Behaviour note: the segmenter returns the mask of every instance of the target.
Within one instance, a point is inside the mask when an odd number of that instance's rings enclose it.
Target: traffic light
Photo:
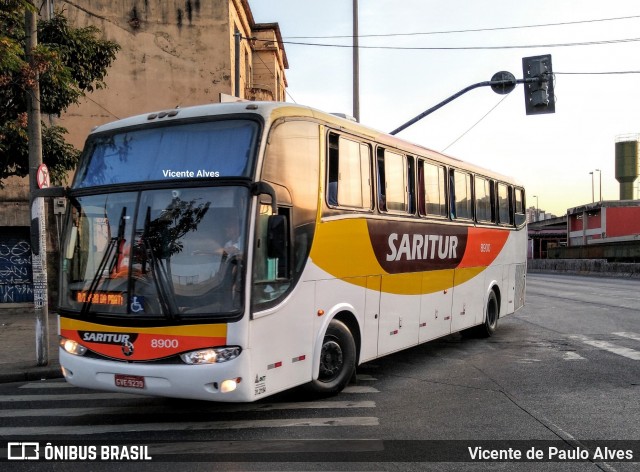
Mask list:
[[[534,114],[555,113],[555,102],[551,54],[545,55],[522,58],[523,69],[525,101],[526,114],[530,115]]]

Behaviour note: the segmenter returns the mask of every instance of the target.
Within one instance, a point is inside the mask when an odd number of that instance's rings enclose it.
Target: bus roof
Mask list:
[[[335,114],[328,113],[306,106],[281,102],[262,102],[241,101],[228,103],[218,103],[162,110],[133,116],[96,127],[91,134],[114,131],[119,129],[148,124],[204,117],[228,115],[251,114],[260,115],[267,124],[283,117],[292,116],[313,118],[337,127],[344,131],[351,132],[369,139],[412,155],[435,159],[448,165],[468,170],[475,173],[505,181],[514,184],[518,184],[513,178],[485,168],[464,161],[388,134]]]

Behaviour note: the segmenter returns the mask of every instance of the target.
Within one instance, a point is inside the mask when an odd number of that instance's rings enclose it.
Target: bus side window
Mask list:
[[[407,213],[409,210],[407,177],[409,174],[406,157],[404,155],[386,150],[379,149],[378,156],[378,161],[380,192],[381,200],[384,200],[384,210],[381,204],[381,210],[399,213]]]
[[[328,166],[327,203],[331,206],[338,206],[338,190],[339,168],[338,141],[338,135],[333,133],[329,133],[328,158]]]
[[[387,211],[386,198],[385,177],[384,158],[384,148],[377,148],[377,177],[378,199],[378,206],[380,211],[385,212]]]
[[[411,156],[407,156],[407,182],[408,202],[408,206],[407,211],[411,214],[415,214],[416,210],[416,201],[415,196],[416,192],[415,179],[415,158]]]
[[[525,223],[526,219],[525,203],[524,194],[524,189],[520,188],[514,188],[515,198],[515,225],[519,227]]]
[[[418,164],[418,206],[419,214],[423,216],[438,217],[447,217],[446,192],[446,170],[444,166],[420,160]]]
[[[453,175],[453,182],[455,189],[455,198],[454,202],[455,206],[455,218],[460,219],[473,219],[472,197],[471,190],[471,175],[467,173],[459,171],[452,171]]]
[[[253,298],[254,304],[260,304],[275,299],[287,290],[290,284],[289,269],[289,255],[288,248],[281,254],[270,254],[269,247],[269,239],[274,236],[270,233],[271,204],[261,203],[256,228],[256,245],[254,251]],[[289,235],[290,212],[289,208],[278,208],[278,214],[286,217],[280,222],[287,226],[282,230],[285,234]]]
[[[495,214],[493,202],[493,193],[492,189],[493,185],[493,181],[488,180],[484,178],[476,176],[474,185],[475,193],[476,217],[478,222],[487,223],[495,221]]]
[[[272,213],[270,198],[261,201],[255,225],[252,290],[252,310],[258,311],[274,305],[291,290],[300,276],[307,261],[313,240],[319,192],[320,158],[320,142],[321,132],[319,124],[302,120],[278,121],[270,130],[268,142],[264,157],[261,179],[273,187],[277,195],[278,210],[277,214],[285,217],[285,232],[287,236],[287,250],[284,257],[278,257],[272,250],[270,254],[267,239],[269,235],[269,218]]]
[[[344,137],[332,132],[329,136],[328,161],[327,202],[329,206],[334,207],[338,206],[342,207],[371,210],[371,159],[369,146]]]
[[[512,224],[511,216],[509,188],[506,184],[498,183],[498,222],[503,225],[508,225]]]

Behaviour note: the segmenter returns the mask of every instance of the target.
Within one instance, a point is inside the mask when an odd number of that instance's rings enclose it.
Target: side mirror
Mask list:
[[[284,258],[287,254],[287,220],[285,216],[281,215],[270,215],[268,221],[267,244],[267,256],[270,258]]]

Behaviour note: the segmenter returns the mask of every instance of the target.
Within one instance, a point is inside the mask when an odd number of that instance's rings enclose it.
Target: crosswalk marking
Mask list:
[[[32,395],[0,395],[0,402],[15,402],[38,401],[65,401],[65,400],[78,402],[85,400],[93,401],[94,400],[141,399],[151,397],[139,395],[118,393],[96,393],[82,394],[78,393],[76,394],[60,394],[40,395],[36,394]]]
[[[76,437],[98,434],[118,434],[130,432],[221,430],[237,430],[265,428],[312,427],[362,427],[379,426],[379,419],[374,416],[357,416],[352,413],[370,411],[376,407],[375,400],[359,400],[356,396],[348,395],[334,399],[294,402],[212,403],[211,408],[203,407],[203,415],[197,416],[195,421],[185,421],[184,414],[194,413],[189,403],[172,405],[172,410],[175,414],[176,422],[155,422],[158,412],[164,408],[164,399],[130,393],[87,391],[56,380],[25,383],[19,387],[25,394],[14,394],[0,395],[0,436],[15,437],[54,436],[59,435]],[[225,419],[221,414],[279,412],[284,412],[277,418],[262,419],[254,415],[249,419]],[[345,389],[345,393],[378,393],[378,389],[368,386],[351,385]],[[78,423],[83,421],[71,418],[86,418],[85,424],[46,425],[44,418],[53,418],[68,422]],[[323,417],[288,418],[295,412],[310,411]],[[93,422],[92,417],[108,417],[109,421]],[[36,421],[36,425],[22,426],[20,421]],[[128,423],[129,418],[136,418],[137,422]]]
[[[99,406],[101,407],[57,408],[25,409],[8,409],[0,410],[0,418],[33,417],[49,416],[62,417],[76,417],[90,415],[111,415],[148,414],[157,413],[159,406]],[[268,404],[231,404],[230,408],[216,403],[216,413],[259,412],[268,411],[318,409],[340,409],[375,408],[375,402],[371,401],[315,401],[309,402],[274,403]],[[46,402],[46,397],[41,400]]]
[[[351,394],[372,393],[379,393],[379,390],[376,389],[372,387],[366,386],[359,386],[353,385],[355,386],[347,386],[343,391],[343,393]]]
[[[375,381],[378,379],[368,374],[359,374],[356,376],[358,381]]]
[[[605,341],[595,340],[583,335],[572,335],[571,338],[578,340],[588,345],[625,357],[634,360],[640,360],[640,351],[625,347],[621,346]]]
[[[23,389],[53,389],[72,388],[76,388],[70,384],[65,381],[55,381],[57,382],[49,381],[42,381],[40,382],[34,382],[22,385],[18,388]]]
[[[563,356],[563,359],[568,361],[571,360],[586,360],[586,359],[575,352],[573,351],[566,351]]]
[[[611,334],[613,334],[613,335],[630,339],[637,341],[640,341],[640,334],[636,333],[628,332],[616,332]]]
[[[222,429],[228,430],[265,428],[300,427],[341,427],[364,426],[379,426],[379,421],[377,417],[336,417],[334,418],[309,418],[287,419],[252,420],[216,421],[193,422],[117,424],[113,425],[96,424],[92,425],[52,426],[4,427],[0,427],[0,435],[12,437],[44,435],[61,435],[82,436],[96,434],[159,431],[175,431],[218,430]]]

